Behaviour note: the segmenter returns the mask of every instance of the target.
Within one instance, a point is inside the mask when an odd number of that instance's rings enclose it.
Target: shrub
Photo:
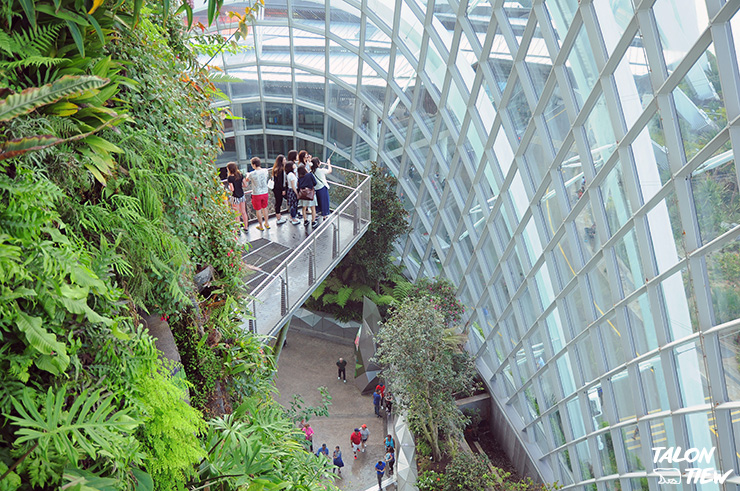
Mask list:
[[[423,472],[418,478],[416,484],[419,490],[420,491],[444,491],[444,487],[446,483],[446,475],[433,471],[429,470]]]
[[[446,491],[461,490],[482,490],[486,487],[492,485],[494,481],[491,469],[490,461],[485,454],[471,454],[463,452],[457,452],[447,467],[445,473],[446,480],[444,490]]]

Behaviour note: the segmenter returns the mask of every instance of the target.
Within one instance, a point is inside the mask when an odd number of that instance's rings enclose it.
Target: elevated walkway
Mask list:
[[[331,214],[317,227],[293,225],[289,221],[277,226],[274,216],[269,219],[270,229],[259,232],[251,223],[246,239],[253,245],[243,260],[254,272],[246,279],[251,299],[249,307],[254,317],[244,322],[244,327],[257,334],[272,336],[283,326],[368,229],[370,222],[370,176],[339,167],[333,167],[333,173],[329,175]]]

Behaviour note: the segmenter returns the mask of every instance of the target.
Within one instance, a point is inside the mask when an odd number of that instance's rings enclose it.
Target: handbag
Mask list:
[[[313,200],[315,196],[315,192],[314,188],[309,188],[305,187],[307,188],[302,188],[299,190],[298,197],[299,200],[304,200],[309,201]]]
[[[267,186],[269,190],[273,190],[274,188],[274,179],[272,178],[270,178],[267,183]]]

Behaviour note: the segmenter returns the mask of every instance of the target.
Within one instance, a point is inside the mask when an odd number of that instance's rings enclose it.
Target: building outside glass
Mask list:
[[[725,486],[736,488],[740,466],[740,193],[733,149],[740,144],[740,17],[738,0],[543,0],[499,1],[477,0],[344,0],[310,1],[268,0],[238,54],[221,53],[213,62],[238,81],[219,84],[238,120],[227,121],[226,150],[218,164],[259,156],[271,160],[291,148],[304,149],[342,165],[366,168],[371,160],[380,162],[399,178],[398,194],[411,214],[413,230],[396,251],[412,277],[441,275],[453,280],[468,311],[469,349],[493,395],[499,422],[504,420],[518,450],[544,481],[558,481],[569,489],[661,489],[653,467],[714,467],[721,473],[734,470]],[[709,464],[653,464],[653,447],[716,448]],[[223,14],[212,28],[228,37],[237,24]],[[243,11],[244,3],[227,1],[223,10]],[[696,487],[717,490],[723,486],[709,482]]]

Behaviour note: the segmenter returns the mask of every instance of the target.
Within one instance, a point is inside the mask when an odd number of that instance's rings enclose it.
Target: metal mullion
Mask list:
[[[653,92],[663,84],[668,74],[664,59],[661,50],[661,43],[659,37],[657,25],[655,22],[651,7],[654,0],[644,0],[636,10],[636,15],[643,40],[643,48],[646,53],[646,57],[650,68],[649,73]]]

